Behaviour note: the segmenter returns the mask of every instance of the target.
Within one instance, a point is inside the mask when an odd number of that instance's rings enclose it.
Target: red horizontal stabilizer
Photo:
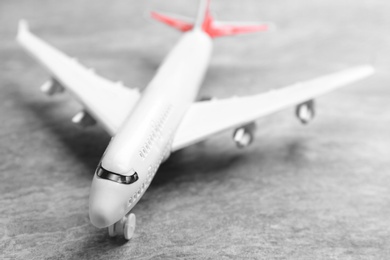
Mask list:
[[[151,12],[151,17],[155,19],[179,30],[183,32],[186,32],[192,29],[193,28],[193,24],[189,22],[176,18],[170,17],[170,16],[155,12]]]
[[[257,32],[266,31],[270,28],[267,24],[261,24],[255,25],[257,24],[249,25],[216,25],[212,24],[212,26],[208,28],[207,29],[207,33],[213,38],[217,37],[234,35],[241,34]]]
[[[206,0],[206,4],[205,13],[203,17],[202,29],[212,38],[248,33],[266,31],[269,29],[269,24],[265,23],[239,22],[236,23],[232,22],[223,22],[215,21],[211,14],[209,9],[210,1]]]

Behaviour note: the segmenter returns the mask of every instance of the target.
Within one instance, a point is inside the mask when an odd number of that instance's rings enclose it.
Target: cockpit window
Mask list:
[[[98,176],[101,178],[113,181],[118,183],[125,184],[130,184],[135,182],[138,180],[138,176],[137,172],[129,176],[122,175],[105,170],[101,165],[100,163],[96,171],[97,176]]]

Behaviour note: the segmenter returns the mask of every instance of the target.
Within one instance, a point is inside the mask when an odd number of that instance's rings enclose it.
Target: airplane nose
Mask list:
[[[91,188],[89,206],[89,215],[91,223],[98,228],[102,228],[107,227],[117,222],[124,216],[125,212],[125,207],[123,206],[122,199],[120,195],[117,191],[116,183],[111,181],[98,178],[94,177]]]
[[[89,213],[90,220],[93,225],[98,228],[102,228],[107,227],[111,225],[116,222],[112,217],[110,213],[111,210],[106,207],[104,205],[100,206],[90,206]]]

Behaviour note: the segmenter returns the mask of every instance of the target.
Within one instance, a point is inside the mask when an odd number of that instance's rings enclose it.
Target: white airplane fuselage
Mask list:
[[[112,139],[101,160],[101,167],[110,172],[123,176],[128,176],[137,172],[138,180],[130,184],[123,184],[94,175],[90,194],[89,213],[92,224],[100,228],[112,225],[118,221],[130,211],[144,194],[159,166],[170,154],[171,145],[175,132],[188,109],[195,100],[207,69],[212,49],[212,41],[208,34],[200,30],[193,30],[185,34],[165,59],[152,80],[146,88],[139,101],[117,133]]]

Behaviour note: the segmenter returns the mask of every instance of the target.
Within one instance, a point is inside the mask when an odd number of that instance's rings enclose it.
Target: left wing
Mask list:
[[[230,128],[238,127],[251,122],[259,118],[276,112],[290,106],[296,105],[309,100],[343,86],[373,74],[374,70],[372,66],[367,65],[358,67],[305,82],[296,84],[277,90],[252,96],[220,100],[216,100],[194,103],[184,118],[176,133],[172,146],[172,151],[175,151],[205,139],[209,136]]]
[[[28,53],[45,67],[52,76],[55,83],[60,85],[68,90],[84,107],[91,116],[102,125],[105,130],[111,135],[115,134],[140,97],[138,90],[127,88],[119,83],[115,83],[97,75],[92,71],[84,67],[76,61],[48,44],[34,35],[29,30],[26,21],[20,21],[17,39],[20,44]]]

